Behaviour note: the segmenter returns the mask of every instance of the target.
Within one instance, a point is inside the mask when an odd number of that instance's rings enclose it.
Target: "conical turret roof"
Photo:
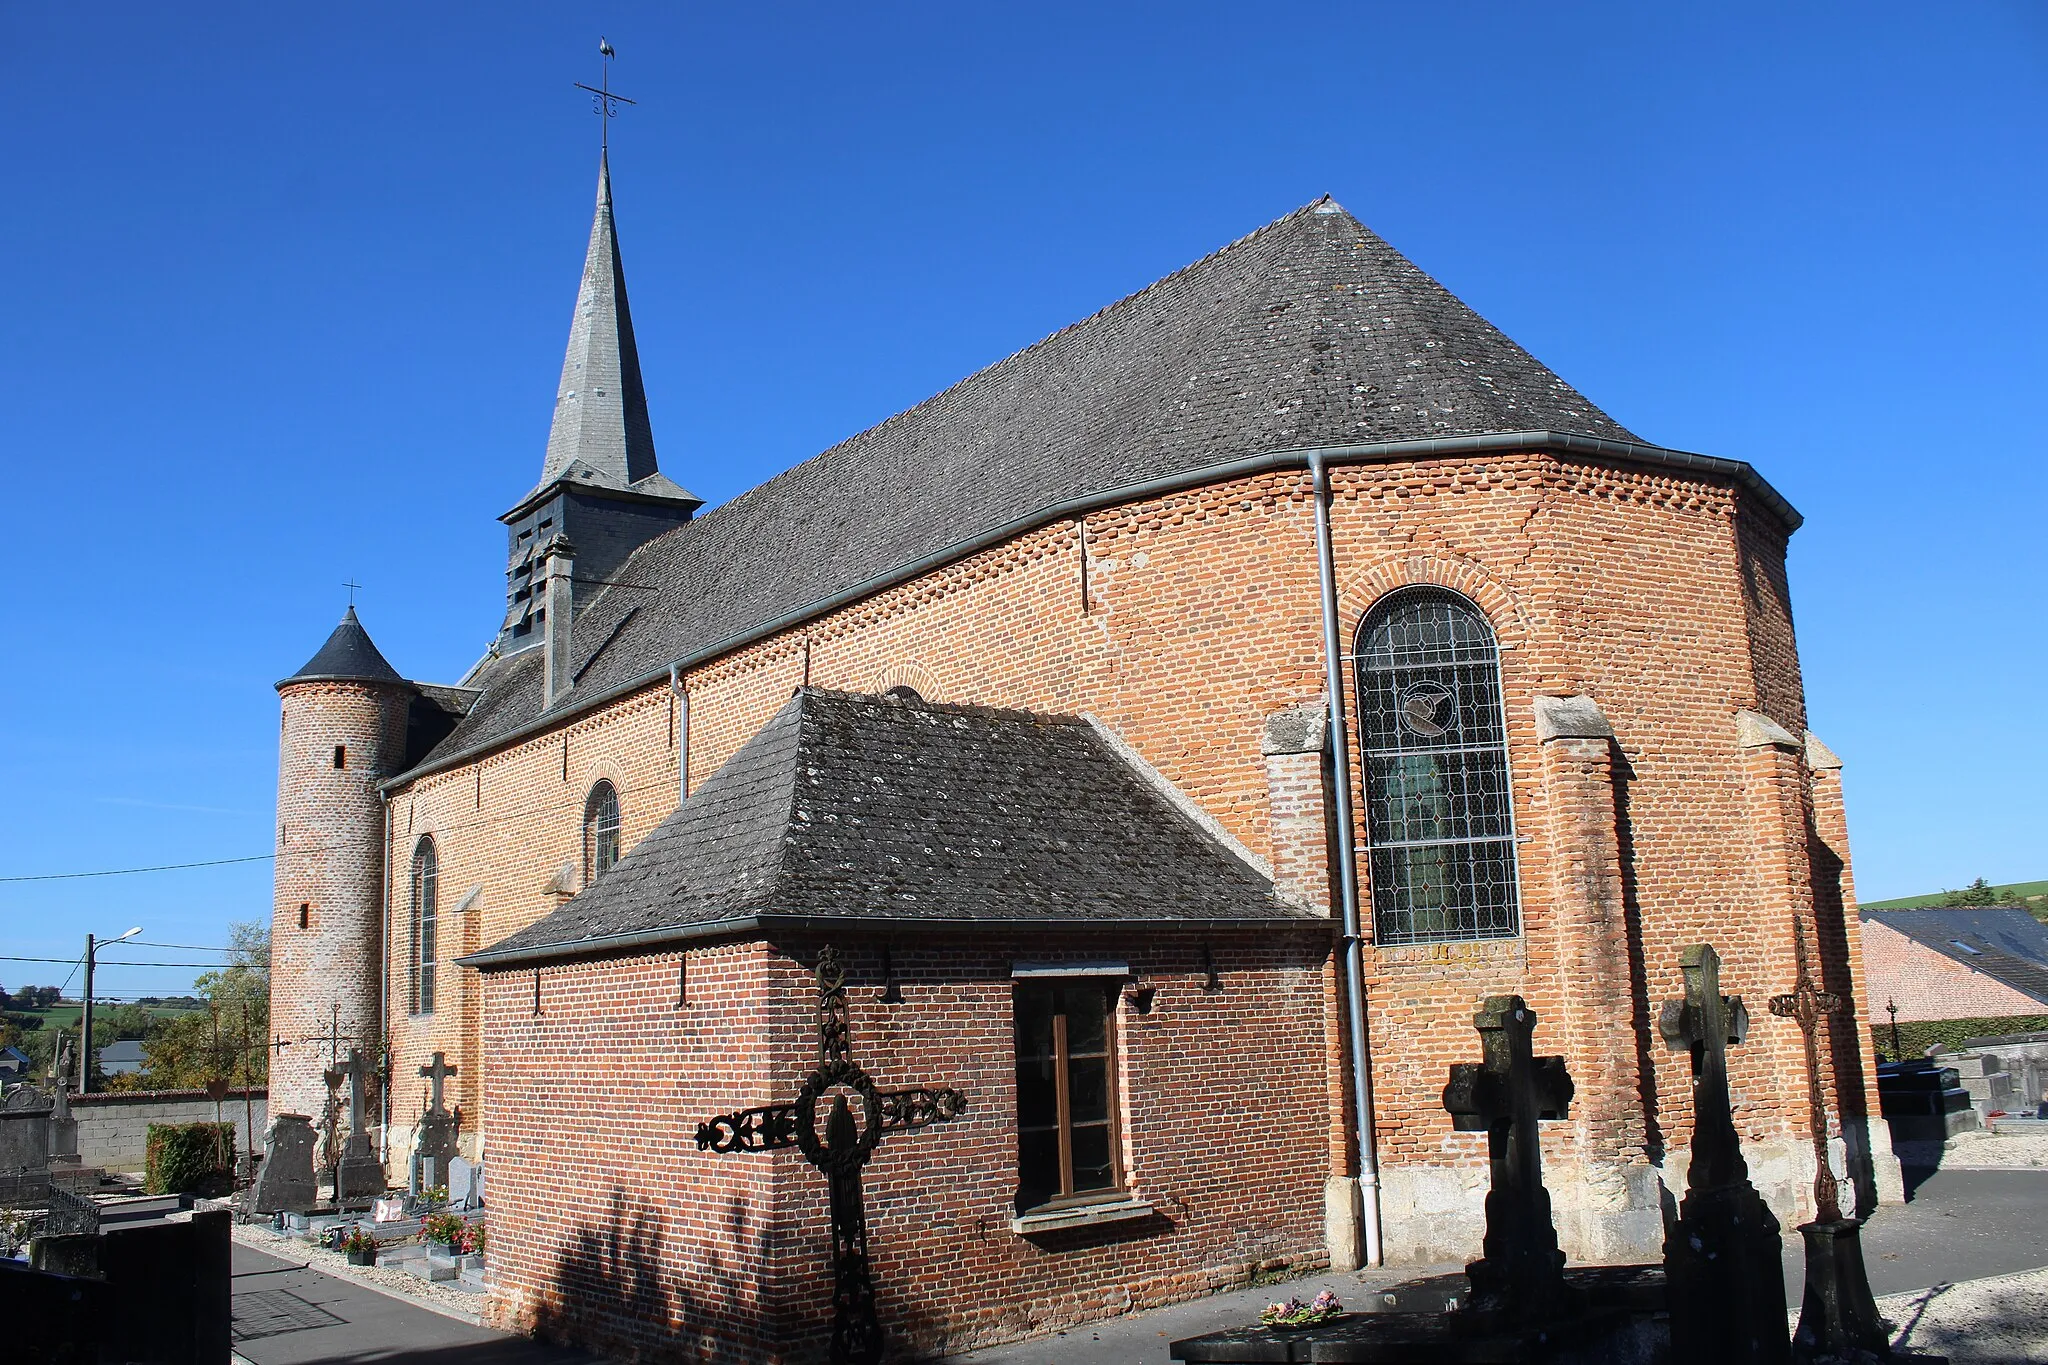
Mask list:
[[[387,661],[371,640],[351,605],[323,646],[296,673],[276,684],[281,688],[289,684],[312,681],[356,681],[404,683],[405,679]]]

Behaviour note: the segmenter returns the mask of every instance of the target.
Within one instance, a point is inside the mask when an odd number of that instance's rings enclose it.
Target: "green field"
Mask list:
[[[42,1018],[44,1029],[63,1029],[75,1032],[79,1025],[83,1005],[76,1003],[61,1003],[44,1010],[29,1010],[13,1009],[10,1013],[38,1016]],[[175,1016],[188,1012],[180,1009],[155,1006],[146,1007],[152,1015]],[[96,1006],[96,1011],[104,1012],[108,1007],[104,1001]]]
[[[2028,901],[2029,907],[2039,914],[2048,903],[2048,880],[1994,886],[1989,889],[1995,892],[2010,892]],[[1860,908],[1870,910],[1900,910],[1926,908],[1939,904],[1946,892],[1926,894],[1883,901],[1860,902]]]

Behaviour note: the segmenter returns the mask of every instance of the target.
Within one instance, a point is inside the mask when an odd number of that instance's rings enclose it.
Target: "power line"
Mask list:
[[[238,950],[232,948],[203,945],[192,945],[157,942],[137,939],[128,941],[131,945],[219,953],[231,953]]]
[[[245,857],[218,859],[195,862],[75,872],[6,876],[0,878],[0,883],[14,883],[116,876],[227,865],[275,859],[275,853]]]
[[[103,877],[211,867],[274,860],[281,855],[273,853],[192,862],[75,872],[0,876],[0,884]],[[585,793],[566,796],[560,800],[459,823],[446,824],[434,832],[443,836],[564,809],[582,807],[587,798]],[[348,840],[326,845],[297,846],[286,849],[285,853],[296,856],[380,846],[384,840],[379,836],[373,839]],[[618,795],[636,796],[649,788],[618,787]],[[673,790],[666,782],[655,784],[655,789],[664,792]],[[225,951],[206,947],[203,951]]]
[[[146,962],[119,960],[108,962],[96,958],[96,966],[103,967],[121,966],[181,968],[179,967],[216,968],[222,964],[211,962]],[[56,964],[60,965],[73,960],[56,958],[13,956],[0,956],[0,961]]]

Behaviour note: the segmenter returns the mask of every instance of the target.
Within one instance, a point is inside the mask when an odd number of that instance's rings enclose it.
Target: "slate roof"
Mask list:
[[[522,507],[558,481],[566,480],[579,487],[631,491],[644,496],[699,501],[659,472],[617,239],[607,155],[601,159],[596,206],[540,482],[520,503]]]
[[[387,661],[371,640],[351,605],[331,635],[310,660],[292,675],[276,684],[280,688],[292,683],[311,681],[375,681],[401,683],[406,681]]]
[[[940,925],[1201,922],[1294,922],[1328,927],[1330,920],[1279,900],[1265,874],[1187,815],[1084,719],[804,689],[607,875],[554,912],[463,962],[480,966],[815,921]]]
[[[572,656],[575,688],[555,703],[560,712],[923,560],[1068,502],[1271,452],[1357,443],[1551,432],[1633,443],[1631,434],[1328,198],[1308,205],[643,545],[615,577],[656,591],[607,589],[577,609]],[[505,740],[543,718],[540,651],[529,650],[485,662],[466,682],[483,689],[478,704],[422,768],[437,767]],[[1752,479],[1746,464],[1661,453]]]
[[[2023,908],[1863,911],[1860,918],[1889,927],[1928,948],[2048,1005],[2048,927]]]

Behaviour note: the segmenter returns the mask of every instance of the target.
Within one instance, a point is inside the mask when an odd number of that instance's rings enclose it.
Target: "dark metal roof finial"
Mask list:
[[[574,87],[591,93],[593,110],[600,118],[601,152],[608,153],[608,121],[616,116],[618,103],[633,105],[636,101],[609,91],[609,66],[616,53],[607,39],[601,35],[599,49],[603,62],[601,85],[595,88],[579,82]]]

